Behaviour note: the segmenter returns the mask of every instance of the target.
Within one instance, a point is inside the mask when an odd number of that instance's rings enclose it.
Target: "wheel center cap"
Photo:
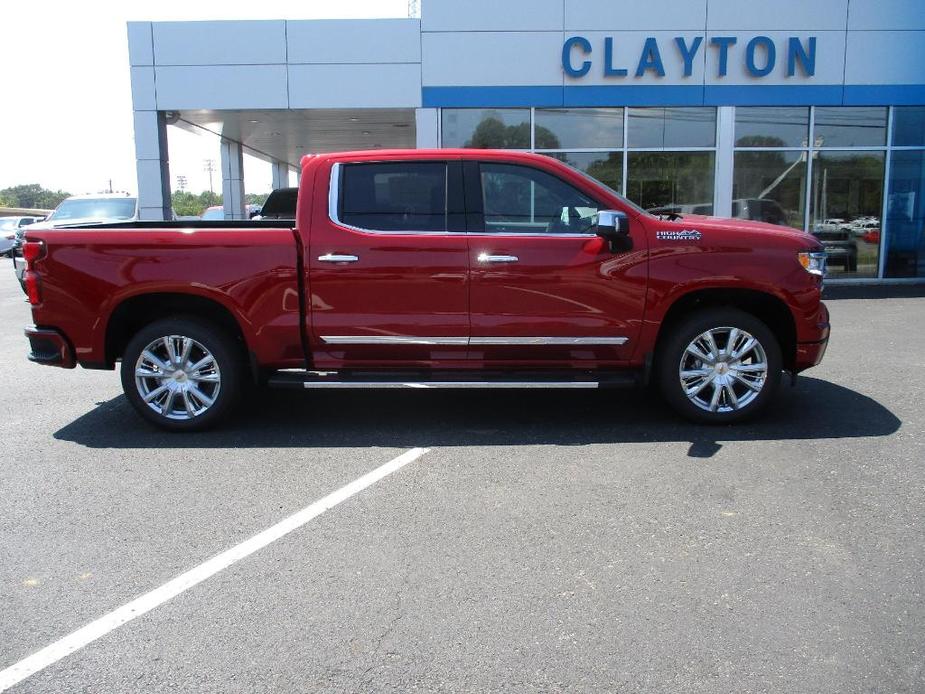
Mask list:
[[[186,373],[181,370],[177,370],[173,375],[174,380],[181,383],[186,381],[187,377]]]
[[[717,374],[722,375],[728,374],[729,368],[728,363],[723,362],[718,362],[714,368]]]

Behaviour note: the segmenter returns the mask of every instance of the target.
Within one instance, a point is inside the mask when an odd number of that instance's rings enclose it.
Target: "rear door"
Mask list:
[[[583,188],[574,180],[565,180],[554,170],[546,170],[526,164],[501,161],[465,161],[466,200],[469,211],[469,240],[471,325],[470,358],[489,367],[599,367],[624,363],[631,358],[640,330],[646,290],[646,236],[640,223],[630,214],[630,233],[635,247],[629,251],[614,254],[592,228],[594,214],[605,205],[587,187]]]
[[[467,249],[460,160],[424,157],[419,159],[378,161],[372,160],[344,161],[317,168],[312,214],[312,224],[306,264],[311,350],[315,367],[336,369],[380,366],[395,367],[436,366],[465,362],[469,332]]]

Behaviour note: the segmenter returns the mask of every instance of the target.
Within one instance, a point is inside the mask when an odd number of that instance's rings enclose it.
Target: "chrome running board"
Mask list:
[[[591,389],[632,386],[640,383],[636,372],[570,372],[566,371],[517,373],[513,372],[468,372],[458,373],[443,371],[437,373],[407,372],[345,372],[298,370],[277,371],[269,380],[269,385],[278,388],[321,389]]]

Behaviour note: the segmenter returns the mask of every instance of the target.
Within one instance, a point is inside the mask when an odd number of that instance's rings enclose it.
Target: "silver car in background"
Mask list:
[[[42,220],[42,217],[32,216],[10,216],[0,218],[0,256],[12,256],[15,251],[21,246],[26,227]]]
[[[24,234],[29,230],[43,230],[102,223],[113,223],[134,221],[138,219],[137,198],[124,193],[108,193],[104,194],[71,196],[60,203],[52,213],[42,221],[31,225],[20,234],[16,250],[21,247]],[[25,263],[20,254],[14,250],[13,261],[15,273],[21,284],[25,267]]]

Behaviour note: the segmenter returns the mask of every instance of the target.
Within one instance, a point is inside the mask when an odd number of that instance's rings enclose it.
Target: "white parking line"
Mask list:
[[[0,672],[0,692],[4,691],[41,670],[51,665],[108,633],[155,608],[304,525],[321,514],[424,455],[429,449],[414,448],[324,497],[256,535],[90,623],[5,669]]]

